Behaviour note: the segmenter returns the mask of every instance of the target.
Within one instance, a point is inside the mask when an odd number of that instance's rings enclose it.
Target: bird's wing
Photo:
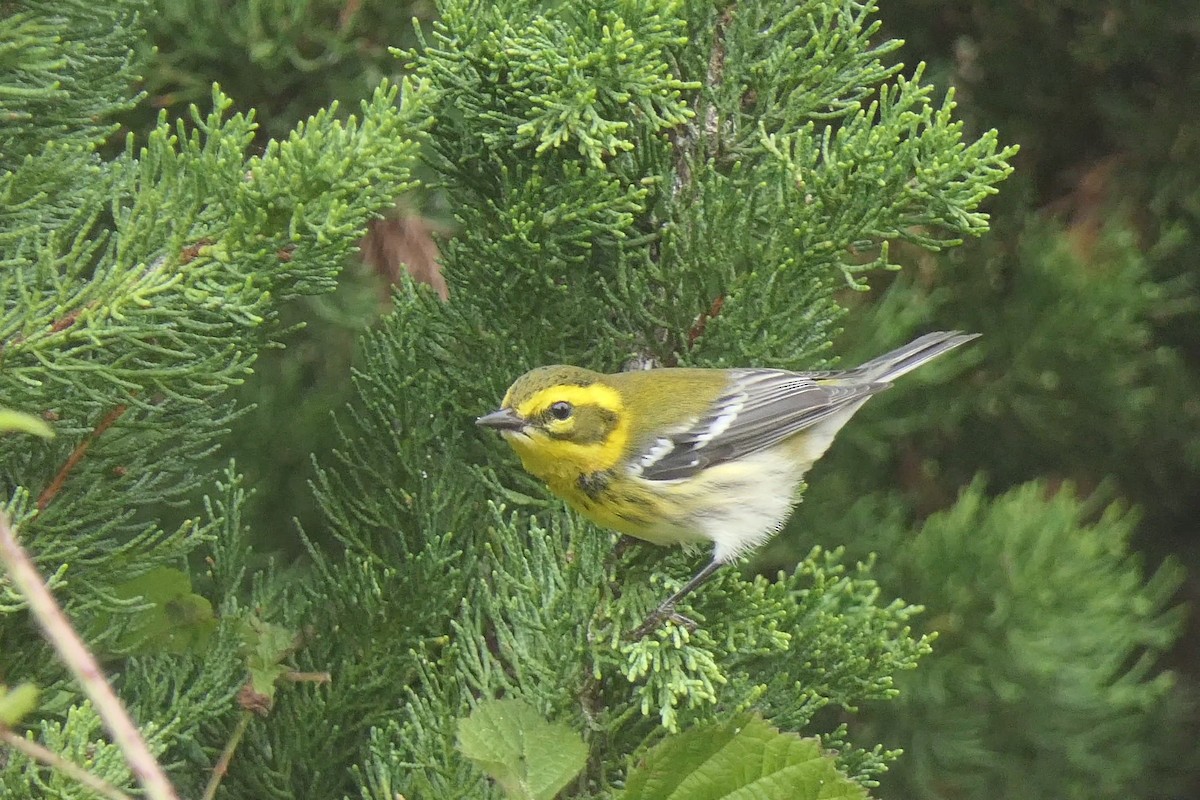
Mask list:
[[[647,480],[675,480],[687,478],[708,467],[768,448],[889,386],[886,382],[840,382],[829,373],[800,373],[776,370],[749,369],[731,371],[731,383],[706,412],[686,428],[660,437],[649,443],[635,460],[632,469]]]

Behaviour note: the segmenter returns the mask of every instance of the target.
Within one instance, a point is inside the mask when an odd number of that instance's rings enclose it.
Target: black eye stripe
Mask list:
[[[608,409],[590,404],[584,404],[576,406],[564,401],[559,401],[566,405],[569,412],[565,418],[559,420],[552,412],[555,403],[536,413],[533,423],[543,435],[551,439],[571,442],[578,445],[589,446],[606,442],[617,424],[618,418],[616,413]]]

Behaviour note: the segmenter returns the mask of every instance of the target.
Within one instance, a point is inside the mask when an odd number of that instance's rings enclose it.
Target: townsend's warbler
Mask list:
[[[509,388],[499,410],[479,418],[477,424],[498,430],[518,454],[526,470],[546,482],[551,490],[593,521],[626,534],[660,545],[713,542],[713,560],[686,585],[661,604],[637,633],[644,634],[673,612],[679,600],[740,554],[763,543],[783,525],[797,500],[797,489],[804,474],[828,448],[837,432],[870,396],[891,386],[890,381],[976,336],[957,332],[934,332],[849,371],[797,372],[769,369],[705,369],[673,368],[603,374],[572,366],[542,366],[523,375]]]

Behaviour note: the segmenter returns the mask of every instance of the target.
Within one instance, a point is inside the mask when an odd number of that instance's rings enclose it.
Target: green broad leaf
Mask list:
[[[26,682],[10,688],[0,684],[0,726],[11,728],[19,724],[23,719],[37,708],[40,691],[36,685]]]
[[[192,592],[190,576],[181,570],[167,567],[158,567],[115,588],[114,595],[123,600],[142,600],[150,605],[129,615],[105,614],[96,623],[101,626],[121,625],[121,629],[114,641],[112,648],[117,655],[200,652],[205,648],[217,624],[211,603],[205,598]]]
[[[23,432],[46,438],[51,438],[55,436],[54,432],[46,422],[36,416],[8,409],[0,409],[0,432]]]
[[[692,729],[669,738],[654,747],[631,772],[620,800],[867,800],[866,790],[839,772],[832,757],[822,752],[819,740],[779,731],[758,716],[742,716],[729,722]]]
[[[458,724],[458,747],[463,754],[473,761],[501,786],[508,797],[523,800],[552,800],[563,787],[583,769],[587,756],[587,749],[580,735],[565,725],[546,721],[530,706],[521,700],[506,699],[485,701]]]
[[[250,678],[251,689],[260,696],[264,708],[268,708],[273,704],[278,680],[292,670],[284,661],[295,651],[297,644],[297,634],[289,629],[252,616],[242,620],[240,628],[242,648]]]

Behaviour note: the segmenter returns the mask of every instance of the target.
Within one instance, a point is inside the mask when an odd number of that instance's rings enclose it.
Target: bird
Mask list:
[[[957,331],[935,331],[851,369],[803,372],[766,368],[662,368],[606,374],[571,365],[538,366],[515,379],[496,411],[478,417],[477,425],[499,432],[518,456],[524,468],[580,513],[599,525],[657,545],[712,546],[712,560],[654,610],[633,634],[640,639],[669,618],[690,623],[675,611],[680,601],[705,583],[721,567],[762,545],[781,529],[793,511],[804,475],[830,446],[836,434],[870,397],[890,387],[895,379],[979,335]]]

